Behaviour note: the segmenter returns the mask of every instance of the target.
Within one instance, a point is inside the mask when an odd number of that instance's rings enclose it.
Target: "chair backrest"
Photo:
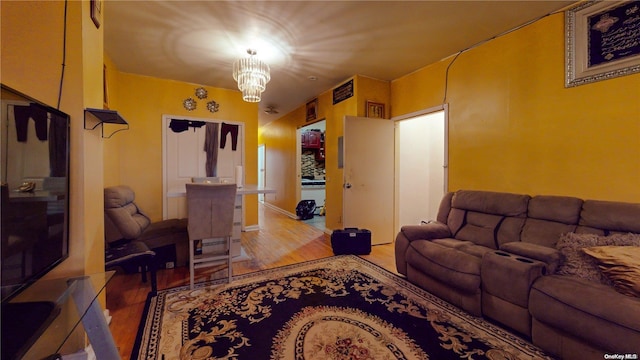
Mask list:
[[[527,214],[527,206],[530,196],[526,195],[486,191],[460,190],[453,195],[451,202],[451,209],[447,219],[447,223],[455,239],[471,241],[476,244],[491,248],[497,249],[504,243],[519,240],[519,236]]]
[[[186,183],[188,221],[188,232],[191,240],[230,236],[232,233],[234,212],[236,195],[237,188],[236,184],[204,184]]]
[[[135,197],[134,191],[129,187],[124,185],[116,186],[104,188],[105,226],[105,239],[107,243],[122,239],[137,239],[150,224],[150,218],[143,213],[137,206],[134,201]]]

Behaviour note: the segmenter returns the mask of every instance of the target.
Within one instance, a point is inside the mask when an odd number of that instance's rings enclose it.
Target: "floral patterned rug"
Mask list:
[[[235,277],[231,285],[221,282],[197,285],[193,291],[188,286],[159,291],[157,296],[149,297],[131,359],[374,359],[551,359],[527,341],[481,319],[471,316],[408,282],[404,279],[356,256],[347,255],[332,257]]]

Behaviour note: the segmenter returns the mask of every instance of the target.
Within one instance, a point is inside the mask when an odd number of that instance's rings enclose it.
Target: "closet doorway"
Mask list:
[[[447,191],[448,164],[447,141],[447,111],[445,106],[444,109],[431,109],[407,116],[402,119],[396,119],[396,152],[397,156],[396,169],[397,174],[396,195],[397,210],[396,215],[396,232],[404,225],[415,224],[436,219],[441,199]]]
[[[163,151],[163,218],[186,218],[186,209],[185,184],[191,182],[193,177],[211,177],[207,172],[208,159],[215,159],[215,164],[211,163],[210,168],[214,168],[212,176],[219,178],[221,182],[235,182],[236,168],[244,164],[244,123],[237,122],[171,115],[163,115],[163,127],[162,131]],[[213,140],[206,148],[218,150],[216,155],[214,151],[205,151],[205,141],[207,141],[207,124],[217,124],[217,128],[211,126],[209,139]]]
[[[326,222],[324,215],[324,208],[326,196],[326,192],[325,181],[326,177],[325,166],[325,142],[326,120],[322,120],[302,127],[298,129],[298,136],[300,140],[299,157],[300,200],[313,200],[316,205],[313,217],[302,221],[324,231]]]

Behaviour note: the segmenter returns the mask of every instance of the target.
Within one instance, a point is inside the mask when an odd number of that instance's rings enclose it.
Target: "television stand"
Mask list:
[[[2,325],[1,342],[1,359],[42,359],[65,352],[71,353],[84,348],[84,336],[79,345],[69,340],[81,324],[96,354],[97,359],[119,359],[119,354],[100,305],[97,298],[115,272],[110,272],[71,278],[39,280],[9,302],[2,304],[1,321]]]
[[[36,301],[34,302],[22,302],[2,304],[1,310],[2,336],[1,354],[3,359],[12,359],[21,358],[24,354],[33,344],[60,312],[60,309],[55,302],[47,301]]]

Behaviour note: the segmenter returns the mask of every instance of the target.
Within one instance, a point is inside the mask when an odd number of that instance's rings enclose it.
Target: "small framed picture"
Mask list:
[[[366,104],[366,117],[375,118],[385,118],[385,106],[383,103],[379,103],[371,101],[367,101]]]
[[[317,116],[317,112],[318,100],[316,97],[315,99],[308,102],[307,101],[306,108],[306,121],[311,121],[316,120]]]
[[[97,28],[101,27],[100,26],[101,20],[101,14],[102,0],[91,0],[90,3],[90,12],[91,18]]]

